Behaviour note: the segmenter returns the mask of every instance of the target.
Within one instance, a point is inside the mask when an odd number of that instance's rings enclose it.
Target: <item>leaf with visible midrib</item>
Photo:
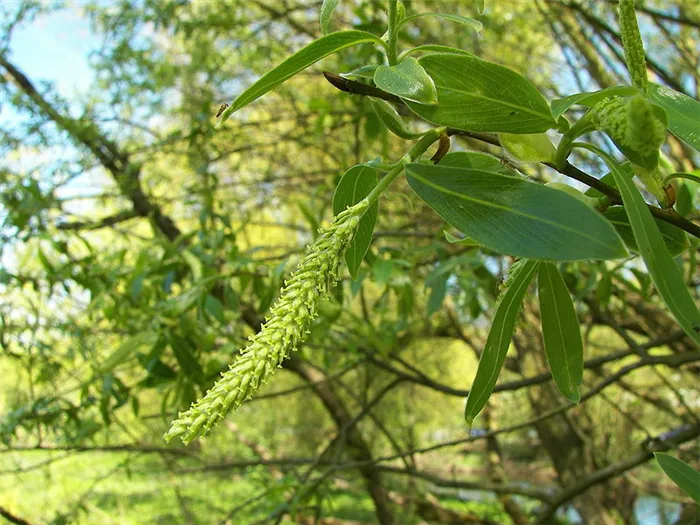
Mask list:
[[[337,6],[340,0],[323,0],[323,2],[320,11],[320,24],[322,32],[325,36],[328,32],[328,29],[333,12]]]
[[[502,174],[506,167],[500,167],[498,173],[493,169],[446,166],[441,163],[436,166],[420,164],[408,164],[406,170],[408,181],[414,191],[452,226],[482,245],[505,254],[527,258],[563,261],[619,258],[627,255],[627,251],[611,224],[591,208],[567,193],[530,182],[514,173],[510,176]],[[454,162],[455,156],[449,156],[448,162]]]
[[[580,401],[579,387],[583,378],[583,345],[578,321],[573,302],[563,279],[557,267],[553,263],[543,262],[539,265],[538,276],[538,292],[540,304],[542,329],[545,351],[551,372],[558,389],[566,398],[575,403]]]
[[[230,106],[222,114],[219,125],[229,118],[234,112],[249,104],[321,59],[345,48],[362,43],[372,42],[384,46],[385,44],[381,39],[370,33],[357,30],[352,30],[332,33],[311,43],[293,55],[263,76],[237,97]]]
[[[634,184],[633,180],[625,175],[623,168],[615,159],[598,148],[589,144],[577,144],[578,147],[584,147],[596,153],[605,161],[613,176],[621,195],[639,252],[644,261],[650,276],[660,296],[685,332],[696,344],[700,345],[700,313],[684,283],[683,277],[665,245],[662,237],[642,196]]]
[[[670,88],[653,83],[649,83],[648,90],[648,97],[654,103],[660,106],[665,110],[668,117],[668,129],[676,136],[684,141],[695,149],[700,151],[700,102],[689,97]]]
[[[633,96],[640,93],[639,89],[631,86],[616,86],[592,92],[577,93],[561,99],[556,99],[551,102],[551,108],[554,118],[558,118],[570,108],[575,105],[580,105],[590,107],[608,97],[619,96]]]
[[[557,125],[546,100],[528,80],[517,73],[505,67],[485,61],[473,56],[440,53],[423,56],[418,61],[435,83],[439,104],[431,106],[407,102],[410,109],[427,121],[468,131],[506,132],[511,133],[534,133],[543,132]]]
[[[465,419],[470,426],[474,419],[483,408],[493,390],[504,362],[510,343],[518,313],[529,284],[539,263],[528,260],[521,263],[508,288],[504,293],[498,307],[483,351],[479,363],[475,378],[468,396],[465,411]]]
[[[348,207],[358,203],[368,195],[377,184],[377,170],[366,165],[358,165],[351,168],[344,174],[335,190],[332,203],[334,216],[343,211]],[[355,279],[360,266],[371,243],[372,236],[378,213],[378,204],[376,201],[365,213],[359,223],[355,236],[345,252],[346,263],[351,276]]]
[[[686,493],[700,506],[700,472],[696,470],[686,463],[668,454],[662,453],[654,453],[655,457],[658,463],[665,473]]]
[[[686,250],[689,246],[688,238],[683,230],[667,222],[655,218],[654,220],[662,236],[664,243],[672,256],[676,256]],[[615,227],[618,233],[628,248],[633,251],[639,252],[627,214],[623,206],[614,206],[607,209],[603,214]]]
[[[387,92],[405,99],[422,104],[436,104],[438,101],[436,89],[432,79],[419,64],[415,58],[405,58],[401,63],[391,66],[379,66],[375,71],[373,79],[377,87]]]

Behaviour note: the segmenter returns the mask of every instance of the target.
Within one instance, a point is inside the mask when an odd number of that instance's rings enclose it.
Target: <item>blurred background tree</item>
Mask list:
[[[5,2],[1,5],[0,222],[0,415],[0,515],[10,523],[290,523],[349,524],[469,523],[695,524],[699,510],[648,461],[659,446],[698,466],[700,423],[698,350],[663,309],[642,266],[629,261],[567,264],[564,278],[577,299],[587,358],[582,404],[563,403],[550,379],[540,339],[538,301],[527,299],[495,396],[470,432],[461,416],[501,283],[513,260],[467,244],[447,242],[441,218],[398,185],[383,202],[371,250],[354,281],[347,274],[312,329],[311,337],[268,386],[205,439],[186,448],[165,445],[161,438],[172,418],[208,388],[258,326],[305,245],[332,216],[331,195],[343,171],[357,163],[400,158],[406,143],[387,133],[364,97],[344,95],[325,82],[320,71],[347,72],[382,56],[371,44],[351,49],[314,66],[213,131],[216,111],[264,72],[319,35],[318,2],[144,0],[84,3]],[[476,2],[405,1],[408,12],[439,11],[477,17],[485,24],[481,36],[438,19],[423,19],[402,34],[410,45],[446,42],[521,72],[550,99],[627,82],[614,2],[487,1],[484,15],[477,15]],[[654,80],[698,99],[700,4],[678,0],[637,3],[650,74]],[[356,28],[382,35],[387,21],[384,2],[350,1],[339,4],[330,29]],[[86,32],[84,51],[57,65],[36,59],[53,50],[28,46],[49,29],[71,31],[77,19]],[[698,169],[698,154],[670,136],[667,153],[679,172]],[[696,183],[684,182],[676,187],[688,219],[700,218]],[[681,255],[696,299],[699,286],[697,242]],[[502,154],[500,148],[469,139],[453,138],[453,147]],[[542,181],[563,181],[553,170],[537,164],[520,168]],[[602,176],[606,170],[591,157],[578,156],[577,163]],[[73,75],[83,88],[62,89]]]

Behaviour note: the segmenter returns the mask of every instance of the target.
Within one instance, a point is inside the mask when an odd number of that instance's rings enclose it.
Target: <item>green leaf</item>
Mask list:
[[[587,205],[566,193],[531,182],[514,174],[502,175],[503,165],[498,170],[477,168],[446,166],[442,162],[438,165],[408,164],[406,170],[409,183],[416,193],[451,225],[478,243],[504,254],[529,258],[564,261],[571,260],[608,259],[626,256],[627,252],[611,224]],[[457,157],[445,156],[451,163]],[[461,156],[472,156],[466,152]]]
[[[686,463],[668,454],[656,452],[654,455],[658,463],[667,476],[699,505],[700,505],[700,472],[696,470]]]
[[[483,24],[479,21],[471,18],[453,14],[443,13],[421,13],[407,17],[399,24],[399,28],[408,23],[412,22],[421,17],[436,17],[445,20],[458,23],[469,27],[473,29],[478,33],[481,33],[483,29]]]
[[[556,121],[552,116],[546,100],[528,80],[508,68],[470,56],[442,53],[426,55],[420,58],[419,63],[433,80],[437,89],[439,104],[430,106],[407,102],[410,109],[424,119],[437,124],[470,131],[521,133],[538,133],[556,127]]]
[[[631,179],[624,172],[623,168],[609,155],[592,145],[575,143],[577,147],[584,147],[596,153],[605,161],[614,177],[621,195],[638,248],[653,282],[662,299],[688,336],[700,346],[700,313],[684,283],[682,275],[665,245],[662,237],[644,200]]]
[[[346,73],[341,73],[340,76],[343,77],[352,77],[363,78],[371,80],[374,76],[374,73],[379,66],[375,65],[366,65]]]
[[[629,250],[639,253],[639,250],[625,208],[621,206],[616,206],[608,208],[603,215],[615,226],[615,228]],[[690,246],[686,235],[684,231],[664,221],[654,218],[656,225],[671,256],[675,256],[683,252]]]
[[[222,302],[217,298],[210,294],[207,294],[204,304],[205,309],[212,317],[218,321],[223,324],[225,323],[224,310],[224,306]]]
[[[348,47],[363,43],[373,43],[385,46],[385,44],[381,39],[370,33],[357,30],[352,30],[332,33],[311,43],[293,55],[259,79],[235,99],[229,108],[224,111],[218,125],[224,122],[236,111],[244,107],[283,83],[287,80],[323,58]]]
[[[485,9],[485,0],[474,0],[477,10],[479,14],[483,14],[483,13]]]
[[[391,132],[400,137],[406,139],[414,139],[422,136],[425,132],[414,132],[408,127],[396,110],[389,102],[383,100],[370,97],[369,100],[375,113],[383,123]]]
[[[476,56],[472,53],[461,49],[448,46],[431,44],[426,44],[407,49],[401,53],[398,60],[402,60],[408,55],[416,53],[442,53],[463,55],[470,56]]]
[[[637,88],[628,86],[615,86],[592,92],[586,92],[574,94],[561,99],[556,99],[551,102],[551,110],[555,119],[557,119],[570,108],[575,105],[591,107],[606,98],[614,96],[633,96],[641,93]]]
[[[439,310],[445,298],[447,289],[447,281],[450,276],[450,271],[453,265],[443,264],[433,269],[426,279],[426,287],[431,290],[427,305],[427,314],[429,317]]]
[[[183,250],[182,255],[183,258],[191,269],[192,275],[194,281],[199,281],[202,277],[202,263],[200,259],[189,250]]]
[[[373,168],[366,165],[358,165],[349,169],[343,176],[337,186],[333,198],[333,214],[337,215],[348,207],[359,202],[367,196],[377,184],[377,171]],[[345,258],[348,269],[353,279],[357,278],[357,273],[362,261],[370,246],[378,212],[378,205],[376,201],[365,213],[360,222],[354,238],[345,253]]]
[[[482,410],[494,388],[508,350],[519,310],[529,284],[539,263],[536,261],[526,260],[516,269],[512,269],[515,275],[511,278],[510,285],[504,293],[499,304],[480,359],[475,378],[468,396],[465,411],[465,419],[470,426],[477,414]]]
[[[444,230],[444,236],[446,241],[451,244],[458,244],[466,246],[480,246],[480,244],[467,237],[461,238],[457,237],[449,232]]]
[[[668,117],[668,129],[677,137],[684,141],[695,149],[700,151],[700,102],[689,97],[670,88],[653,83],[649,83],[647,93],[650,100],[664,109]]]
[[[578,320],[572,300],[563,278],[554,263],[542,262],[539,267],[538,276],[538,291],[540,306],[543,337],[546,355],[553,378],[558,389],[566,398],[575,403],[580,402],[580,393],[579,389],[583,378],[583,345]]]
[[[422,104],[434,104],[438,103],[437,92],[433,81],[416,59],[412,58],[407,58],[395,66],[378,66],[374,75],[374,81],[377,87],[387,92],[408,100]]]
[[[117,366],[124,362],[134,355],[136,351],[143,347],[151,347],[158,341],[158,333],[150,331],[145,331],[131,337],[121,344],[99,367],[100,372],[107,372],[112,370]]]
[[[171,346],[181,370],[184,374],[192,379],[195,383],[202,384],[205,377],[204,372],[199,362],[193,353],[190,341],[175,335],[171,335]]]
[[[499,133],[499,139],[501,145],[508,155],[517,161],[529,163],[552,162],[556,159],[556,150],[545,133],[532,134],[521,134]]]
[[[340,0],[323,0],[323,2],[320,11],[320,24],[323,36],[328,33],[328,29],[333,12],[337,6]]]

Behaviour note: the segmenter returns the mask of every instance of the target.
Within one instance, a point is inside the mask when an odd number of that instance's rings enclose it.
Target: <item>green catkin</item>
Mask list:
[[[639,95],[631,99],[628,106],[627,117],[628,124],[625,136],[626,144],[633,150],[638,152],[644,156],[652,155],[657,152],[665,140],[666,134],[666,126],[655,114],[652,106],[643,96]]]
[[[331,226],[321,232],[316,241],[308,247],[297,268],[280,292],[280,297],[271,309],[267,320],[258,333],[250,337],[250,344],[241,351],[241,355],[203,397],[197,401],[185,412],[181,412],[164,437],[168,441],[179,436],[186,445],[199,436],[203,436],[227,414],[241,406],[244,401],[251,398],[257,390],[294,350],[305,340],[312,322],[317,317],[319,305],[322,299],[327,298],[337,280],[343,253],[352,240],[361,217],[370,205],[366,199],[338,214]]]
[[[645,55],[643,43],[638,25],[634,7],[634,0],[620,0],[619,5],[619,24],[627,66],[633,85],[643,90],[647,88],[648,81],[647,76]]]
[[[645,157],[652,155],[659,150],[665,139],[666,131],[665,124],[655,115],[653,107],[643,96],[639,95],[632,98],[611,97],[596,105],[591,114],[591,121],[596,128],[606,133],[616,142],[627,147]]]
[[[591,110],[590,119],[595,128],[605,132],[615,141],[624,144],[628,126],[627,113],[628,100],[620,97],[609,97],[599,103]]]

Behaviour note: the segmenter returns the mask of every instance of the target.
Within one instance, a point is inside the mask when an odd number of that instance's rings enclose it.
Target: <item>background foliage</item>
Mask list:
[[[302,251],[333,215],[333,193],[342,174],[358,162],[399,159],[407,144],[383,128],[367,97],[344,95],[325,81],[320,71],[347,72],[383,58],[375,46],[363,45],[326,59],[234,115],[221,130],[213,131],[216,111],[266,71],[321,34],[318,2],[185,2],[177,0],[71,4],[2,3],[0,181],[1,196],[0,343],[1,399],[0,515],[14,523],[139,523],[276,523],[640,523],[696,524],[698,508],[648,461],[655,450],[666,450],[697,467],[699,456],[698,351],[664,307],[639,259],[569,263],[561,267],[584,335],[585,366],[580,405],[562,399],[549,374],[540,329],[540,304],[535,294],[526,298],[496,391],[470,431],[461,415],[512,258],[466,243],[400,181],[381,202],[370,251],[353,278],[346,272],[333,300],[325,302],[308,341],[261,392],[203,440],[187,447],[166,446],[161,437],[172,418],[208,388],[260,324]],[[402,32],[405,45],[448,43],[520,72],[550,100],[629,82],[612,2],[532,2],[488,2],[482,16],[473,2],[406,2],[408,12],[440,11],[478,18],[484,25],[482,35],[437,18],[423,18]],[[95,79],[88,90],[70,98],[40,75],[30,77],[13,55],[13,36],[20,30],[40,31],[40,22],[65,11],[88,19],[101,44],[89,58]],[[694,2],[646,2],[637,5],[651,79],[698,99],[700,9]],[[329,20],[331,30],[352,28],[383,34],[387,7],[381,2],[342,2]],[[664,148],[676,171],[697,171],[698,153],[671,136]],[[675,259],[697,304],[699,286],[697,240]],[[677,211],[693,222],[700,218],[696,183],[677,183]],[[503,149],[472,138],[452,137],[452,149],[484,151],[504,158]],[[545,165],[525,163],[518,168],[542,183],[566,179]],[[600,179],[608,168],[580,149],[571,161]],[[590,141],[611,152],[611,143],[601,134]]]

